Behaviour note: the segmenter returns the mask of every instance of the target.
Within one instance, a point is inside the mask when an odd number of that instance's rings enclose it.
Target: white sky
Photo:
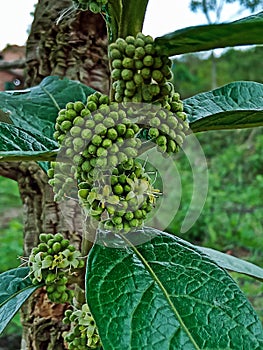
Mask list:
[[[143,32],[154,37],[162,35],[172,31],[193,25],[207,24],[205,17],[202,13],[192,13],[189,8],[190,0],[149,0],[144,26]],[[36,0],[0,0],[0,50],[4,49],[7,44],[11,44],[24,45],[27,39],[27,30],[32,22],[33,18],[29,13],[33,11]],[[235,19],[232,17],[238,10],[240,6],[233,4],[226,6],[221,21],[229,21]],[[248,12],[244,12],[235,18],[240,18],[249,14]]]

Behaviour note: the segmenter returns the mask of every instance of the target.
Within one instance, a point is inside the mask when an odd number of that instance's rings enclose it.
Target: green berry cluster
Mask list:
[[[84,261],[80,259],[80,252],[76,250],[74,246],[70,244],[69,240],[65,239],[62,234],[58,233],[54,235],[50,234],[43,234],[45,233],[39,235],[40,242],[37,247],[34,247],[29,257],[29,265],[33,283],[37,284],[40,283],[45,283],[46,288],[49,299],[53,302],[60,303],[70,302],[72,298],[72,291],[67,288],[68,276],[72,274],[73,270],[81,268],[84,266]]]
[[[148,103],[159,100],[163,100],[167,95],[171,95],[172,86],[167,82],[172,78],[171,68],[171,61],[167,56],[161,55],[157,52],[153,38],[150,35],[146,36],[139,32],[136,37],[128,36],[125,38],[119,38],[113,43],[109,45],[109,57],[111,61],[112,72],[111,70],[112,85],[114,92],[114,100],[118,102],[146,102]]]
[[[90,116],[92,112],[98,109],[99,106],[107,106],[109,103],[109,97],[98,92],[97,92],[87,97],[87,103],[85,104],[80,101],[72,102],[68,102],[64,108],[59,111],[56,121],[55,128],[54,137],[60,145],[64,144],[68,138],[69,131],[74,137],[76,130],[83,127],[84,122],[84,118]]]
[[[135,123],[131,122],[126,116],[125,109],[119,109],[114,110],[114,105],[110,105],[110,112],[106,115],[99,110],[94,114],[93,119],[87,119],[85,126],[85,139],[86,146],[79,155],[73,155],[73,161],[77,168],[77,177],[82,181],[87,181],[91,186],[94,181],[104,176],[105,171],[112,169],[118,165],[118,164],[127,162],[131,158],[137,158],[141,144],[141,140],[135,136],[140,130],[139,126]],[[75,138],[72,143],[75,144]]]
[[[100,349],[102,345],[100,339],[96,325],[94,320],[90,312],[89,308],[87,304],[83,304],[81,310],[75,310],[73,311],[69,309],[65,311],[65,316],[63,320],[64,324],[71,324],[71,328],[70,331],[63,334],[64,338],[68,345],[68,350],[77,350],[96,349]]]
[[[82,10],[89,10],[94,13],[98,13],[102,12],[104,6],[105,8],[106,4],[107,6],[108,0],[95,0],[97,1],[91,0],[73,0],[74,3]]]
[[[141,140],[135,137],[141,129],[128,115],[128,110],[124,105],[112,102],[110,105],[108,96],[96,92],[88,97],[86,105],[81,102],[68,103],[65,108],[60,111],[56,122],[54,135],[61,147],[60,154],[67,165],[61,165],[61,172],[57,163],[53,163],[48,174],[51,178],[50,183],[55,189],[58,199],[62,198],[65,188],[73,184],[76,178],[82,181],[87,181],[92,185],[93,181],[107,169],[115,167],[117,164],[125,162],[130,158],[136,158],[141,144]],[[71,176],[67,180],[63,175],[65,168]],[[71,167],[67,164],[67,158],[69,163],[74,164]],[[57,165],[58,175],[54,169]]]
[[[135,228],[142,227],[147,215],[155,206],[156,198],[160,193],[151,186],[149,176],[144,170],[140,162],[131,158],[126,162],[122,163],[115,167],[110,174],[105,174],[99,181],[95,181],[92,187],[85,182],[79,183],[79,198],[88,214],[100,221],[100,227],[107,230],[128,232]]]
[[[55,162],[51,162],[47,174],[50,179],[49,183],[53,188],[55,194],[54,199],[56,201],[60,201],[66,195],[72,198],[77,198],[76,187],[77,183],[75,177],[76,171],[76,167],[69,163]]]
[[[177,113],[171,111],[165,108],[154,107],[152,110],[148,109],[147,113],[143,113],[144,116],[139,118],[138,122],[141,127],[140,135],[145,139],[149,139],[156,143],[157,147],[157,150],[163,154],[163,156],[167,157],[178,152],[183,143],[185,136],[189,129],[189,125],[186,119],[186,115],[183,111],[183,107],[179,98],[179,94],[174,94],[172,98],[172,102],[175,106],[177,103]]]
[[[141,150],[142,142],[140,136],[156,143],[158,151],[167,156],[177,152],[181,146],[188,128],[182,102],[178,93],[169,95],[171,91],[167,89],[166,96],[161,103],[157,102],[153,104],[146,103],[110,102],[109,97],[98,92],[88,96],[86,104],[79,102],[70,102],[59,113],[56,123],[54,136],[60,145],[60,155],[62,162],[53,162],[48,174],[51,178],[49,182],[54,188],[56,195],[55,199],[59,200],[65,196],[78,198],[87,213],[101,222],[101,227],[108,229],[127,232],[143,225],[147,215],[154,207],[158,194],[150,184],[150,180],[141,165],[135,161]],[[164,81],[158,85],[167,86],[171,83]],[[156,84],[152,82],[143,81],[145,85]]]

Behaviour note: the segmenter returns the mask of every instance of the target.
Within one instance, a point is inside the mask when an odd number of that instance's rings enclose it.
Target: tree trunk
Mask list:
[[[57,75],[80,81],[104,93],[108,93],[109,85],[108,75],[109,71],[107,57],[107,36],[105,23],[100,15],[94,15],[88,12],[74,12],[64,18],[57,25],[56,22],[62,11],[71,6],[71,0],[39,0],[27,44],[26,55],[27,66],[25,72],[27,86],[37,85],[46,75]],[[59,204],[54,202],[52,189],[48,184],[48,177],[38,164],[31,162],[25,163],[20,162],[16,163],[2,163],[0,167],[0,175],[6,176],[18,181],[19,188],[24,208],[24,255],[28,256],[31,250],[38,242],[38,237],[41,232],[50,233],[62,232],[75,246],[80,246],[82,231],[82,218],[78,204],[72,200],[67,201],[67,211],[63,210],[63,215]],[[38,289],[23,306],[21,315],[23,331],[21,350],[62,350],[66,349],[62,336],[65,327],[61,322],[66,305],[54,304],[47,299],[44,289]]]
[[[27,67],[26,72],[26,84],[30,86],[38,84],[45,77],[49,75],[56,75],[80,81],[85,84],[92,87],[97,90],[107,94],[109,87],[109,79],[105,79],[109,72],[107,53],[107,36],[105,23],[100,14],[94,15],[88,11],[74,11],[67,14],[58,21],[64,9],[69,9],[72,4],[72,0],[40,0],[36,9],[34,19],[29,37],[27,42],[26,53]]]

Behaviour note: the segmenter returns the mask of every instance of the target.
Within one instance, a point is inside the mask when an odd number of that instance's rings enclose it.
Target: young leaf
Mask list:
[[[182,29],[156,38],[156,43],[159,50],[163,54],[170,56],[192,52],[195,52],[232,46],[256,44],[263,44],[263,38],[262,34],[263,28],[263,11],[256,15],[250,16],[230,23],[207,25],[193,26]]]
[[[29,272],[29,268],[23,267],[25,268],[18,268],[10,270],[0,274],[0,335],[5,328],[23,304],[34,291],[42,285],[33,285],[31,281],[27,276]]]
[[[220,266],[228,270],[248,275],[248,276],[253,277],[263,282],[263,268],[262,268],[247,261],[245,261],[234,256],[227,254],[221,252],[210,248],[204,247],[196,246],[198,249],[208,256],[213,260]]]
[[[149,349],[153,350],[166,349],[190,350],[205,349],[260,350],[263,346],[263,332],[261,323],[252,307],[231,277],[212,260],[191,245],[171,235],[149,228],[144,229],[109,241],[106,232],[100,232],[98,237],[97,244],[93,247],[88,259],[86,279],[87,300],[98,327],[104,350],[139,349]],[[146,242],[138,245],[133,241],[134,237]]]
[[[235,129],[240,128],[258,127],[263,125],[263,84],[245,81],[231,83],[224,86],[208,92],[198,94],[189,98],[184,100],[184,108],[189,120],[192,132],[198,132],[208,130]]]

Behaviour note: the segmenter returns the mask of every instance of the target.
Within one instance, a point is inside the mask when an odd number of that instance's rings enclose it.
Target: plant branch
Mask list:
[[[0,71],[4,71],[14,69],[20,69],[25,68],[26,64],[26,60],[24,59],[20,59],[18,60],[10,61],[0,60]]]

